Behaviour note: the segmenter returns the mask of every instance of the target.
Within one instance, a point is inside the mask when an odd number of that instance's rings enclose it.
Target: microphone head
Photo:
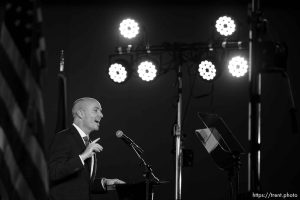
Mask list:
[[[120,130],[119,130],[117,131],[116,132],[116,137],[121,138],[122,137],[124,133]]]

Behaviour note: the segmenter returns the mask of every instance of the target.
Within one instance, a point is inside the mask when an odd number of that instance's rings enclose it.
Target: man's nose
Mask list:
[[[104,116],[102,112],[100,112],[100,117],[103,118]]]

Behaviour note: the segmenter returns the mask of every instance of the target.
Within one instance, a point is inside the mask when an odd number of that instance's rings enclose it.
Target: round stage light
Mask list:
[[[220,34],[224,36],[228,36],[232,35],[235,31],[236,30],[236,26],[234,20],[231,18],[227,16],[222,16],[221,18],[220,16],[216,22],[215,26],[217,30]]]
[[[109,75],[112,80],[117,83],[120,83],[124,82],[127,78],[127,73],[128,75],[126,68],[126,67],[119,63],[114,63],[110,65],[109,70]]]
[[[203,61],[199,64],[199,66],[198,71],[201,77],[205,80],[209,81],[214,79],[216,75],[216,68],[214,64],[211,61],[205,60]]]
[[[135,20],[131,19],[128,18],[128,19],[123,20],[120,24],[119,28],[120,34],[124,37],[128,39],[131,39],[137,36],[139,32],[139,26],[137,22]]]
[[[230,73],[235,77],[239,77],[243,76],[247,73],[248,69],[248,64],[246,59],[240,56],[235,56],[237,57],[233,57],[229,62],[228,68]]]
[[[138,66],[138,70],[137,71],[140,78],[145,81],[151,81],[155,79],[153,78],[155,78],[157,74],[157,70],[155,64],[153,62],[149,61],[145,61],[141,62]]]

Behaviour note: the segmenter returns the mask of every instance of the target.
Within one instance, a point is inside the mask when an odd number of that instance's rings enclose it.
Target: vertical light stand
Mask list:
[[[250,148],[248,155],[248,192],[261,191],[260,174],[261,176],[261,151],[260,147],[261,141],[261,78],[258,45],[260,34],[259,28],[260,22],[260,0],[252,0],[251,10],[249,14],[250,16],[249,44],[249,97],[248,120],[248,137]]]
[[[181,144],[182,128],[181,120],[182,110],[182,64],[181,55],[178,56],[180,56],[177,76],[178,80],[178,93],[177,112],[177,124],[174,131],[175,137],[175,164],[176,168],[175,177],[175,200],[181,200],[182,180],[182,146]]]

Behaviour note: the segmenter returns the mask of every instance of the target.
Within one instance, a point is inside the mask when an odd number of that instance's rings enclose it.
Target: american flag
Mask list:
[[[48,199],[48,194],[49,188],[48,183],[47,166],[44,151],[44,126],[45,122],[42,93],[41,88],[42,83],[41,78],[41,74],[45,61],[44,57],[45,53],[45,42],[42,36],[42,18],[40,6],[36,0],[10,0],[5,2],[4,7],[4,16],[1,27],[0,46],[0,170],[0,199],[25,200],[39,200]]]

